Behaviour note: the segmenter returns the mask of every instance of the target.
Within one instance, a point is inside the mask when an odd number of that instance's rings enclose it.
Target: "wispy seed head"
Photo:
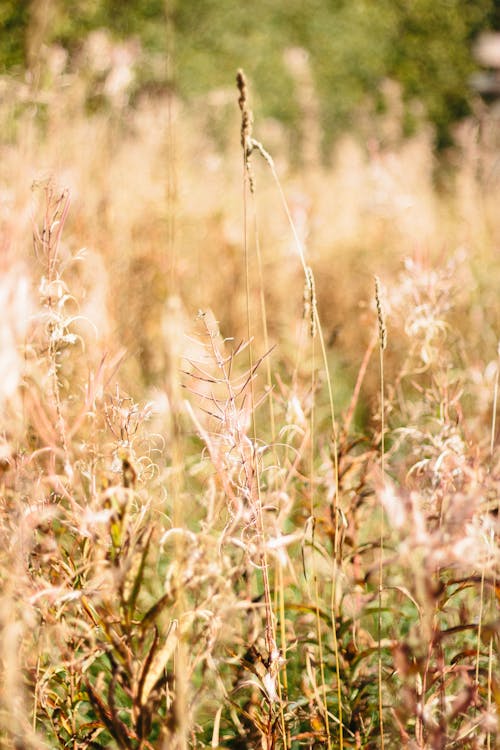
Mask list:
[[[239,106],[242,114],[241,129],[241,144],[247,153],[252,135],[252,114],[248,104],[248,92],[246,78],[242,68],[237,71],[236,81],[238,90],[240,95],[238,101]]]
[[[303,299],[304,300],[303,317],[309,319],[309,329],[311,338],[314,338],[316,334],[316,313],[317,303],[314,277],[312,269],[307,265],[305,272],[305,279]]]
[[[375,276],[375,297],[378,321],[380,345],[383,352],[387,346],[387,330],[385,322],[385,317],[382,305],[381,294],[380,280],[378,276]]]

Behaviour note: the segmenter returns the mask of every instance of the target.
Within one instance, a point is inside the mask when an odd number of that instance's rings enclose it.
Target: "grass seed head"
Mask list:
[[[385,320],[385,316],[382,304],[381,293],[380,280],[378,276],[375,276],[375,297],[379,332],[380,346],[383,352],[387,346],[387,330]]]
[[[311,267],[307,266],[306,268],[304,290],[303,298],[304,302],[303,315],[304,319],[309,319],[309,330],[311,338],[315,338],[317,330],[316,325],[316,320],[317,302],[314,276]]]
[[[237,87],[240,95],[238,101],[239,106],[242,114],[241,129],[241,144],[245,152],[245,155],[248,156],[251,150],[252,126],[253,117],[248,105],[248,91],[246,78],[242,69],[238,69],[236,79]]]

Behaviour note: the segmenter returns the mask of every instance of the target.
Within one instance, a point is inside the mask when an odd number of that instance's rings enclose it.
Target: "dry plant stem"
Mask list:
[[[249,353],[249,366],[250,372],[253,372],[253,353],[251,323],[250,298],[250,268],[248,242],[248,227],[247,188],[246,190],[248,173],[246,164],[245,153],[243,156],[243,234],[245,273],[246,316],[248,349]],[[255,403],[253,382],[253,378],[250,383],[252,424],[254,441],[256,437],[255,412],[254,407]]]
[[[316,623],[316,635],[318,646],[318,653],[320,669],[322,708],[328,750],[331,750],[331,738],[329,725],[328,708],[325,677],[323,649],[323,638],[321,626],[321,620],[315,550],[315,526],[314,503],[314,457],[315,415],[314,402],[312,403],[310,420],[310,518],[312,523],[311,542],[311,556],[312,576],[314,588],[314,603]],[[311,356],[313,365],[311,375],[311,393],[315,393],[314,348],[314,337],[312,337]],[[315,305],[313,302],[312,315],[315,313]]]
[[[334,520],[335,547],[333,557],[331,609],[332,619],[332,631],[334,646],[338,695],[339,715],[339,749],[343,750],[343,732],[340,669],[340,663],[336,633],[336,619],[335,615],[336,601],[336,587],[338,556],[339,523],[338,514],[339,483],[338,446],[333,397],[332,382],[326,351],[325,343],[318,311],[316,309],[314,313],[327,380],[332,427],[333,454],[334,458],[335,490],[333,513],[335,521]],[[308,278],[308,268],[305,258],[304,250],[290,212],[289,207],[271,156],[257,140],[251,138],[251,147],[259,152],[268,165],[278,190],[281,202],[295,242],[301,264],[303,269],[306,282]]]
[[[498,402],[498,396],[500,373],[500,342],[497,348],[497,359],[493,394],[492,415],[490,443],[490,459],[493,458],[495,444],[496,422],[496,417]],[[493,674],[493,639],[490,637],[488,653],[488,673],[487,696],[487,709],[489,714],[492,709],[492,702],[493,686],[492,682]],[[476,671],[476,685],[479,686],[479,659],[481,640],[481,632],[485,574],[485,566],[483,566],[481,577],[480,610],[478,629],[477,656]],[[494,575],[495,577],[494,584],[492,588],[493,610],[496,605],[495,599],[496,583],[496,569]],[[491,749],[491,733],[488,729],[487,736],[487,750]],[[492,540],[492,548],[495,549],[495,534]]]
[[[378,334],[376,330],[371,338],[363,358],[357,377],[354,389],[344,421],[343,428],[346,435],[349,430],[359,398],[363,381],[372,355],[378,340]]]
[[[312,319],[311,332],[318,332],[323,362],[327,376],[327,382],[332,430],[335,484],[335,492],[333,505],[334,525],[334,547],[332,577],[331,612],[332,622],[332,632],[336,670],[337,684],[337,692],[339,711],[339,749],[343,750],[343,728],[339,652],[336,631],[336,588],[338,557],[338,542],[339,538],[338,517],[339,478],[337,432],[335,418],[332,383],[322,328],[316,303],[311,310]],[[261,154],[270,168],[279,193],[283,208],[292,232],[304,273],[306,285],[311,283],[312,270],[306,264],[304,251],[294,223],[272,158],[259,142],[252,139],[252,144]]]
[[[254,372],[251,323],[250,294],[250,268],[248,242],[248,224],[247,185],[253,198],[254,214],[254,227],[260,289],[260,306],[266,351],[268,351],[268,335],[259,234],[255,201],[255,186],[249,163],[252,117],[247,100],[247,88],[244,73],[240,70],[237,75],[237,86],[240,94],[239,103],[242,116],[241,127],[241,139],[243,163],[243,218],[245,269],[246,310],[247,324],[247,336],[249,347],[249,364],[250,372]],[[257,495],[254,500],[262,549],[260,561],[263,581],[266,622],[266,645],[270,659],[274,658],[276,651],[276,638],[275,619],[272,604],[268,562],[265,543],[265,532],[263,519],[260,480],[255,449],[257,440],[255,416],[255,399],[253,378],[250,378],[250,385],[253,440],[252,461],[256,483]],[[269,360],[266,364],[268,384],[273,447],[275,444],[274,415],[271,394],[272,383]],[[286,726],[282,702],[280,702],[281,731],[286,745]],[[281,696],[281,680],[278,672],[278,691]],[[283,644],[284,620],[282,621],[281,635]],[[283,600],[284,593],[281,587],[281,597]],[[270,704],[270,718],[272,709]]]
[[[490,458],[493,458],[493,454],[495,447],[496,419],[498,403],[498,386],[500,375],[500,342],[497,348],[497,365],[495,375],[495,384],[493,390],[493,405],[491,421]],[[493,688],[493,638],[490,638],[488,653],[488,686],[487,703],[488,713],[491,713],[492,708]],[[480,631],[482,619],[480,616],[477,640],[477,644],[478,654],[476,668],[476,684],[479,685],[479,650],[481,646],[481,635]],[[496,578],[497,572],[495,568],[494,578],[495,577],[494,583],[492,588],[493,612],[496,606],[496,594],[497,582]],[[485,565],[481,572],[481,611],[483,604],[484,579],[485,573]],[[490,750],[491,746],[491,733],[488,729],[486,740],[487,749]],[[495,540],[495,534],[492,532],[492,549],[496,549]]]
[[[180,750],[187,750],[188,744],[188,727],[187,716],[188,694],[187,667],[188,662],[187,653],[187,646],[180,637],[177,644],[174,664],[175,686],[175,708],[177,728],[177,745]],[[186,529],[186,522],[183,511],[183,503],[181,483],[182,457],[179,435],[173,437],[172,456],[172,471],[171,488],[173,508],[173,518],[174,528]],[[178,593],[174,611],[174,620],[181,622],[187,607],[183,590],[182,579],[177,587]],[[185,543],[183,535],[176,533],[174,547],[176,558],[179,563],[179,571],[182,570]]]
[[[177,264],[176,219],[178,203],[177,156],[175,126],[173,114],[173,97],[169,93],[167,103],[167,174],[166,179],[167,225],[166,252],[164,256],[164,269],[169,274],[170,290],[178,289],[177,277],[178,273]],[[172,413],[171,448],[172,462],[169,487],[172,504],[173,526],[183,530],[187,525],[184,515],[183,484],[183,450],[179,409],[173,408]],[[187,646],[179,637],[174,662],[176,719],[178,727],[177,743],[180,750],[186,750],[188,743],[188,728],[187,716],[188,694],[187,667],[188,663]],[[175,8],[175,0],[168,0],[165,5],[167,54],[166,61],[168,79],[173,89],[175,77],[174,46],[175,42],[173,16]],[[179,372],[181,364],[178,360],[171,368],[171,377],[167,387],[168,395],[174,405],[181,402]],[[181,622],[187,608],[182,582],[179,580],[178,594],[173,614],[176,621]],[[181,571],[185,550],[185,540],[183,534],[176,534],[174,545],[175,555]]]
[[[488,678],[487,701],[487,708],[489,714],[492,710],[493,678],[493,663],[494,659],[493,648],[493,638],[490,638],[489,644],[488,663]],[[492,734],[489,728],[488,730],[487,737],[487,750],[491,750],[491,740]]]
[[[476,687],[479,692],[480,686],[479,682],[480,670],[480,666],[479,662],[482,632],[482,625],[484,605],[485,576],[486,570],[493,561],[493,552],[496,548],[496,535],[492,529],[491,538],[491,552],[484,564],[481,573],[480,606],[480,610],[478,618],[478,626],[476,664]],[[493,684],[493,663],[494,659],[493,646],[494,639],[490,634],[488,648],[487,681],[487,710],[490,714],[492,710]],[[497,586],[497,569],[493,567],[493,584],[491,587],[491,608],[494,613],[497,608],[496,596]],[[492,733],[488,727],[487,736],[487,746],[488,750],[491,748],[491,739]]]
[[[248,241],[248,213],[247,184],[252,195],[254,194],[254,186],[249,163],[249,149],[248,142],[251,137],[251,127],[252,117],[247,102],[247,93],[246,80],[241,69],[237,75],[237,85],[240,93],[239,104],[242,113],[241,134],[243,177],[242,181],[243,199],[243,237],[245,268],[245,288],[247,335],[249,358],[249,367],[250,373],[254,370],[251,322],[250,295],[250,267]],[[252,426],[254,445],[256,440],[255,407],[255,401],[253,377],[250,382]]]
[[[314,311],[314,315],[316,326],[320,340],[320,344],[324,366],[327,376],[328,389],[332,426],[332,433],[335,476],[335,488],[334,509],[336,529],[336,540],[338,536],[338,515],[337,511],[339,480],[338,477],[338,457],[337,434],[333,396],[332,383],[322,328],[317,307]],[[261,154],[270,168],[274,180],[277,187],[278,191],[287,220],[291,229],[305,277],[306,283],[310,272],[306,262],[303,247],[291,215],[289,207],[283,190],[272,158],[259,142],[252,139],[252,144]]]
[[[384,537],[384,511],[381,507],[380,525],[379,554],[379,577],[378,600],[378,680],[379,702],[379,712],[380,734],[381,748],[384,748],[383,700],[382,695],[383,678],[382,671],[382,602],[383,580]],[[381,389],[380,393],[381,403],[381,462],[382,482],[385,483],[385,455],[384,432],[385,427],[384,420],[384,374],[383,351],[382,344],[379,348],[380,362],[380,375]]]
[[[165,258],[165,271],[170,264],[169,273],[171,289],[177,288],[176,280],[177,274],[177,255],[175,251],[176,225],[176,219],[178,204],[177,155],[175,126],[173,112],[173,95],[169,93],[167,99],[167,161],[166,165],[167,173],[166,187],[167,217],[167,239],[166,246],[167,254]],[[174,16],[176,0],[165,0],[166,34],[166,75],[171,91],[175,90],[176,79],[175,68],[175,33]]]
[[[265,543],[265,532],[262,509],[262,502],[258,462],[255,440],[249,441],[238,427],[235,437],[235,449],[239,455],[239,462],[244,473],[245,497],[252,511],[255,521],[256,537],[259,541],[260,551],[258,557],[258,565],[262,574],[266,624],[265,631],[265,641],[271,663],[276,663],[278,656],[276,646],[275,628],[272,608],[267,555]],[[204,317],[214,359],[221,373],[220,383],[224,383],[227,390],[230,413],[229,417],[235,417],[232,413],[235,409],[235,393],[230,378],[230,371],[232,358],[224,359],[216,344],[215,338],[208,326]],[[191,414],[210,452],[211,441],[208,435],[198,423],[187,403],[188,410]],[[231,485],[228,481],[225,485],[228,498],[235,499]],[[272,722],[272,705],[270,701],[269,706],[269,727]],[[245,382],[249,383],[253,376],[253,371]],[[217,467],[217,459],[214,455],[214,462]]]
[[[336,598],[336,590],[339,560],[339,511],[338,507],[339,491],[339,473],[337,439],[332,383],[330,375],[323,333],[317,309],[315,309],[314,314],[316,318],[316,323],[324,365],[327,373],[327,378],[330,412],[332,424],[335,492],[333,506],[335,539],[334,544],[332,568],[332,581],[330,603],[330,613],[332,624],[332,635],[337,687],[338,714],[339,728],[339,749],[343,750],[343,716],[342,695],[340,673],[340,665],[339,646],[337,637]]]
[[[282,724],[284,745],[287,750],[291,747],[291,739],[290,732],[286,725],[284,717],[284,705],[283,698],[288,699],[288,678],[286,666],[286,654],[287,644],[285,614],[286,613],[285,604],[283,570],[282,566],[277,560],[276,567],[276,572],[278,583],[278,604],[277,609],[279,613],[280,633],[280,643],[281,651],[284,657],[284,664],[282,669],[284,697],[280,680],[278,683],[279,696],[282,703],[280,709]]]
[[[178,200],[177,156],[175,122],[173,114],[173,95],[169,93],[167,99],[167,128],[166,139],[167,153],[166,176],[166,252],[163,256],[163,268],[170,281],[170,292],[179,287],[178,278],[178,263],[176,239]],[[183,456],[180,417],[179,411],[175,407],[172,411],[171,449],[172,461],[170,480],[170,490],[173,508],[173,523],[175,528],[185,528],[187,524],[184,515],[184,504],[182,496]],[[187,747],[188,726],[187,721],[188,686],[186,676],[188,660],[186,644],[179,638],[175,656],[176,719],[179,727],[179,747],[183,750]],[[170,91],[174,91],[175,83],[175,27],[173,18],[175,10],[175,0],[165,0],[166,36],[166,65],[167,79],[170,84]],[[168,395],[173,404],[181,403],[179,375],[180,362],[175,362],[171,370],[171,378],[167,388]],[[178,595],[173,614],[175,619],[180,622],[187,608],[183,586],[178,585]],[[181,571],[185,544],[183,535],[176,533],[174,545],[175,555]]]
[[[439,623],[438,618],[439,610],[439,606],[436,602],[433,607],[433,611],[431,619],[426,660],[422,678],[421,691],[421,705],[417,716],[416,729],[416,739],[420,746],[424,747],[425,737],[425,723],[424,712],[425,698],[428,687],[428,683],[432,678],[432,673],[430,672],[432,657],[436,644],[439,639]],[[440,706],[442,706],[442,692],[440,687]]]
[[[252,195],[254,226],[255,245],[259,285],[259,291],[260,307],[264,345],[264,350],[269,353],[270,349],[267,316],[262,258],[255,192]],[[272,381],[271,360],[268,355],[265,359],[266,378],[269,397],[269,412],[271,431],[271,439],[274,462],[277,467],[278,461],[276,451],[276,429],[274,409],[274,404],[272,396]]]
[[[479,687],[480,659],[481,646],[482,626],[484,611],[485,576],[485,569],[486,565],[482,565],[479,599],[479,611],[478,616],[477,639],[476,662],[475,676],[476,686]]]
[[[377,312],[379,340],[380,395],[381,425],[381,464],[382,486],[385,487],[385,403],[384,370],[384,351],[387,345],[387,332],[382,304],[379,278],[375,276],[375,297]],[[380,511],[379,566],[378,609],[378,686],[380,741],[382,750],[384,746],[383,696],[382,695],[383,680],[382,667],[382,603],[383,581],[384,535],[384,510],[381,506]]]
[[[255,189],[251,192],[253,208],[255,245],[259,283],[260,308],[264,343],[265,352],[270,352],[265,294],[260,237],[257,212]],[[278,583],[275,593],[276,600],[274,607],[279,616],[280,630],[280,645],[282,653],[286,655],[287,647],[285,613],[285,597],[282,568],[278,557],[275,563],[275,579]],[[271,442],[274,465],[278,467],[278,457],[276,451],[276,433],[274,407],[274,403],[272,395],[272,383],[271,360],[268,355],[265,359],[266,378],[269,397],[269,414],[271,430]],[[291,742],[288,736],[284,714],[283,703],[281,703],[280,709],[284,746],[289,747]],[[288,695],[288,686],[286,660],[285,658],[281,671],[283,682],[284,694]],[[278,682],[278,691],[281,701],[282,697],[281,678]]]
[[[36,661],[35,678],[33,701],[33,709],[32,726],[33,732],[36,732],[36,728],[38,708],[38,698],[39,686],[40,668],[41,658],[39,654]]]
[[[494,456],[493,455],[495,441],[496,423],[496,416],[498,401],[499,376],[500,366],[500,342],[497,349],[497,359],[495,377],[493,398],[492,415],[491,433],[490,442],[490,457]]]
[[[168,271],[171,291],[177,288],[176,218],[178,205],[178,194],[176,137],[173,113],[173,97],[169,93],[167,103],[168,111],[167,136],[167,174],[166,189],[167,211],[167,234],[165,264],[164,269]],[[172,447],[172,467],[170,492],[172,497],[174,528],[186,528],[182,492],[183,460],[179,413],[174,408],[173,412]],[[179,750],[186,750],[188,741],[187,706],[188,701],[187,666],[187,645],[179,638],[174,663],[175,671],[176,713],[179,730]],[[175,42],[173,17],[175,0],[168,0],[165,7],[167,46],[167,76],[173,92],[175,76],[174,47]],[[179,393],[180,385],[178,375],[180,361],[172,369],[171,391],[169,395],[173,403],[180,403]],[[186,603],[182,585],[180,584],[173,618],[180,622],[186,609]],[[175,537],[174,550],[181,571],[184,552],[184,537],[178,533]]]
[[[172,519],[174,528],[183,529],[187,527],[186,519],[184,514],[185,506],[183,495],[183,452],[180,419],[180,415],[177,410],[173,408],[172,419],[171,442],[171,463],[169,481],[169,493],[172,505]],[[187,654],[187,647],[183,640],[179,639],[176,652],[175,665],[175,700],[178,728],[178,746],[180,750],[186,750],[188,729],[187,720],[188,685],[186,675],[188,659]],[[172,367],[172,375],[169,385],[169,396],[174,403],[180,403],[180,385],[178,376],[180,361],[176,367]],[[178,594],[175,606],[174,619],[181,622],[187,608],[181,580],[179,581]],[[174,544],[175,556],[179,563],[179,571],[181,571],[185,552],[185,537],[181,534],[176,534]]]
[[[321,692],[323,703],[323,707],[322,705],[327,742],[327,747],[331,750],[332,747],[329,720],[326,685],[322,634],[321,631],[321,619],[319,599],[319,594],[317,574],[316,570],[313,570],[316,623],[318,646],[318,652],[320,668],[321,688]]]
[[[45,211],[41,233],[35,229],[34,235],[35,253],[40,252],[46,269],[48,295],[45,301],[50,320],[48,328],[49,339],[48,344],[48,360],[50,364],[50,370],[52,394],[57,417],[57,428],[63,451],[65,468],[69,466],[69,454],[66,433],[66,427],[62,409],[58,371],[58,342],[54,335],[55,327],[52,318],[54,314],[54,303],[52,286],[56,279],[59,244],[63,228],[69,209],[70,200],[68,190],[63,190],[58,196],[54,196],[54,187],[50,181],[44,188],[45,198]]]

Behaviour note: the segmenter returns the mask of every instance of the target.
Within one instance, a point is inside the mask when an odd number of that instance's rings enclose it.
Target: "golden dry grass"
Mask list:
[[[499,189],[492,119],[462,125],[458,165],[439,192],[428,131],[404,142],[394,112],[373,125],[374,136],[363,144],[346,135],[325,167],[308,150],[303,168],[291,166],[277,123],[254,123],[259,143],[246,150],[254,191],[242,166],[236,89],[229,116],[225,95],[197,107],[157,98],[86,114],[83,81],[60,78],[33,107],[33,93],[7,80],[1,116],[10,139],[2,146],[0,218],[2,229],[1,470],[0,545],[1,689],[0,735],[4,747],[135,748],[494,748],[498,741],[498,493],[500,478],[497,446]],[[221,152],[208,136],[208,117],[227,118],[228,146]],[[380,321],[388,339],[378,367],[375,354]]]

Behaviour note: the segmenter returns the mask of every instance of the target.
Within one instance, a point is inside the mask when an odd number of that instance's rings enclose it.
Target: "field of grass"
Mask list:
[[[500,182],[497,122],[486,110],[456,130],[457,148],[444,167],[433,156],[432,135],[423,125],[412,139],[402,139],[398,91],[387,83],[387,114],[365,122],[366,139],[345,135],[324,164],[312,96],[304,97],[303,126],[290,155],[286,134],[275,121],[253,122],[246,80],[190,106],[160,96],[139,98],[133,109],[119,98],[89,109],[85,78],[54,73],[54,82],[42,89],[3,78],[0,112],[3,134],[0,164],[1,296],[3,313],[0,354],[0,745],[6,748],[118,748],[128,750],[206,748],[419,748],[496,748],[500,740],[498,499],[500,486],[497,406],[500,353]]]

